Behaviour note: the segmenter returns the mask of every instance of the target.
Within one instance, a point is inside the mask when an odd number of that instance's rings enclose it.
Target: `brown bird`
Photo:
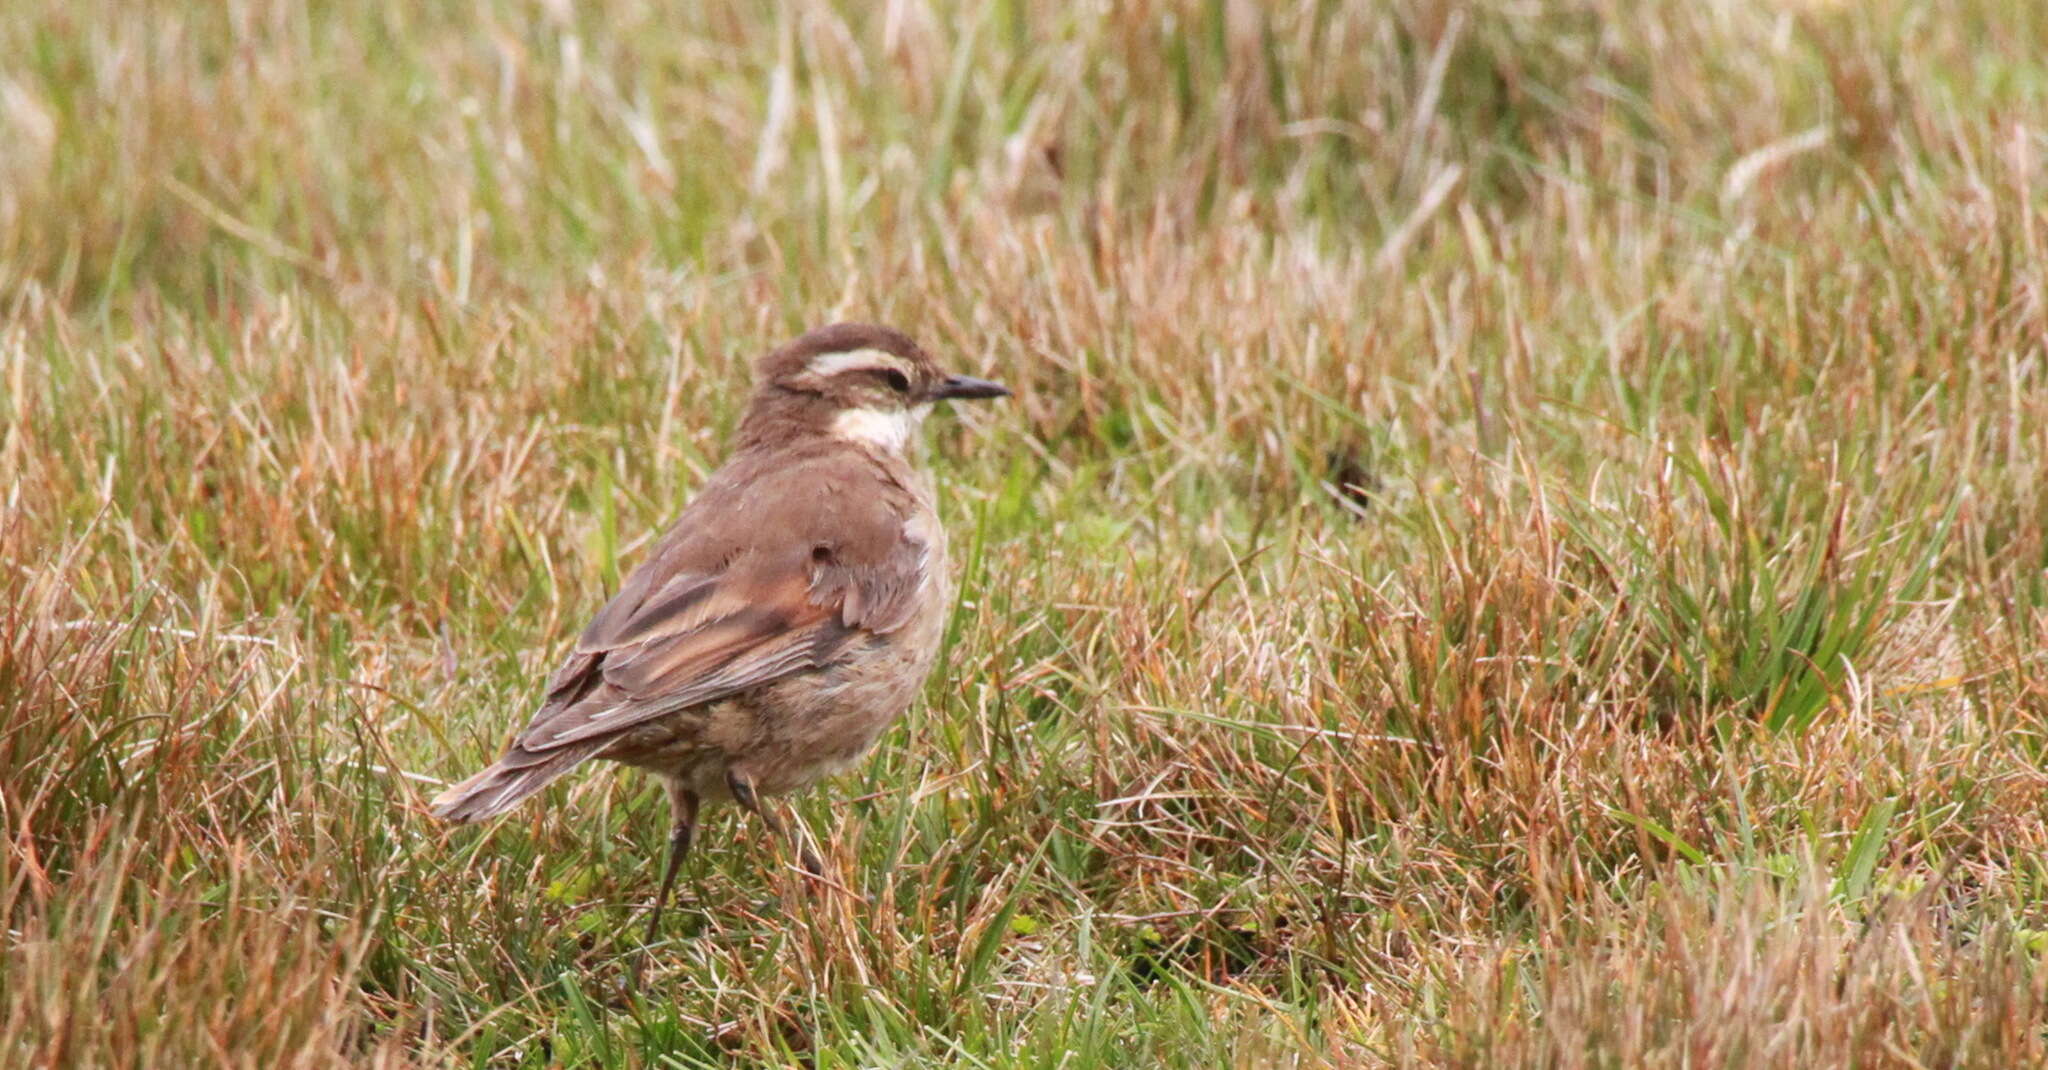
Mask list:
[[[451,821],[476,821],[502,813],[589,758],[607,759],[651,772],[664,784],[674,817],[669,855],[647,928],[651,944],[704,802],[735,801],[781,838],[782,824],[760,799],[801,789],[861,758],[918,693],[934,661],[951,599],[946,540],[919,455],[916,431],[937,400],[1007,397],[999,383],[945,372],[903,332],[876,325],[838,324],[814,330],[759,360],[755,389],[729,455],[646,559],[595,616],[549,684],[541,707],[496,763],[437,796],[432,812]],[[823,866],[809,848],[799,845],[805,869],[819,875]]]

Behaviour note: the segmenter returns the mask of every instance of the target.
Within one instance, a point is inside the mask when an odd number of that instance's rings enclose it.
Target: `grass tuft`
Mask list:
[[[27,0],[0,17],[0,1064],[496,1066],[2014,1066],[2048,1062],[2048,772],[2048,306],[2042,199],[2048,9],[1985,1],[1268,4],[132,4]],[[931,427],[962,586],[942,671],[869,762],[797,804],[844,892],[811,897],[755,826],[714,819],[640,997],[621,992],[666,829],[659,793],[635,776],[577,775],[502,822],[451,831],[423,803],[498,747],[560,651],[721,455],[755,353],[837,317],[895,322],[966,371],[999,375],[1019,397]]]

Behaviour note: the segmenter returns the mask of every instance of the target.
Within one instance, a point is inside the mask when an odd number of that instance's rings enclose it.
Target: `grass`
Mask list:
[[[0,1058],[11,1065],[486,1066],[2009,1066],[2048,1062],[2048,495],[2046,12],[1991,0],[1274,4],[151,4],[25,2],[0,13],[0,909]],[[442,828],[422,801],[487,758],[527,713],[560,650],[719,457],[755,353],[836,317],[891,321],[1020,397],[936,422],[931,435],[963,589],[942,671],[869,762],[796,804],[846,892],[811,896],[755,826],[715,819],[640,999],[620,994],[666,829],[657,789],[596,769],[485,828]]]

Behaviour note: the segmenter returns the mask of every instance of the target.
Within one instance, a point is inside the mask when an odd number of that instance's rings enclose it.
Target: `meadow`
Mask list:
[[[0,11],[0,1055],[6,1066],[943,1067],[2011,1067],[2048,1061],[2048,5],[1993,0],[1511,0],[754,3],[17,0]],[[424,801],[495,754],[567,644],[719,458],[759,352],[836,318],[897,324],[959,370],[1005,380],[1016,399],[935,418],[928,433],[961,586],[940,671],[869,761],[796,802],[833,884],[813,888],[757,824],[717,812],[637,997],[623,992],[667,833],[660,789],[636,774],[591,768],[483,827],[438,825]]]

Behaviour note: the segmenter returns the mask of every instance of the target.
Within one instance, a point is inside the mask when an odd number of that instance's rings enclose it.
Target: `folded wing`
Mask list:
[[[614,735],[640,723],[756,688],[792,673],[829,665],[865,637],[895,631],[910,620],[927,563],[927,546],[904,527],[904,511],[877,497],[851,502],[843,495],[814,493],[833,482],[833,466],[850,462],[828,457],[756,480],[746,499],[732,502],[708,487],[654,557],[634,573],[596,617],[550,686],[549,701],[517,739],[516,748],[539,753]],[[717,524],[719,532],[744,532],[744,539],[694,537],[692,515],[723,505],[754,522]],[[776,487],[776,483],[813,489],[808,497]]]
[[[909,490],[892,485],[875,494],[875,475],[859,457],[842,451],[777,463],[772,471],[738,457],[707,485],[650,557],[598,614],[551,681],[541,708],[495,764],[440,794],[433,812],[454,821],[480,820],[504,812],[580,762],[606,752],[621,734],[646,722],[766,685],[793,673],[828,666],[869,637],[900,629],[913,617],[929,563],[927,544],[905,525]]]

